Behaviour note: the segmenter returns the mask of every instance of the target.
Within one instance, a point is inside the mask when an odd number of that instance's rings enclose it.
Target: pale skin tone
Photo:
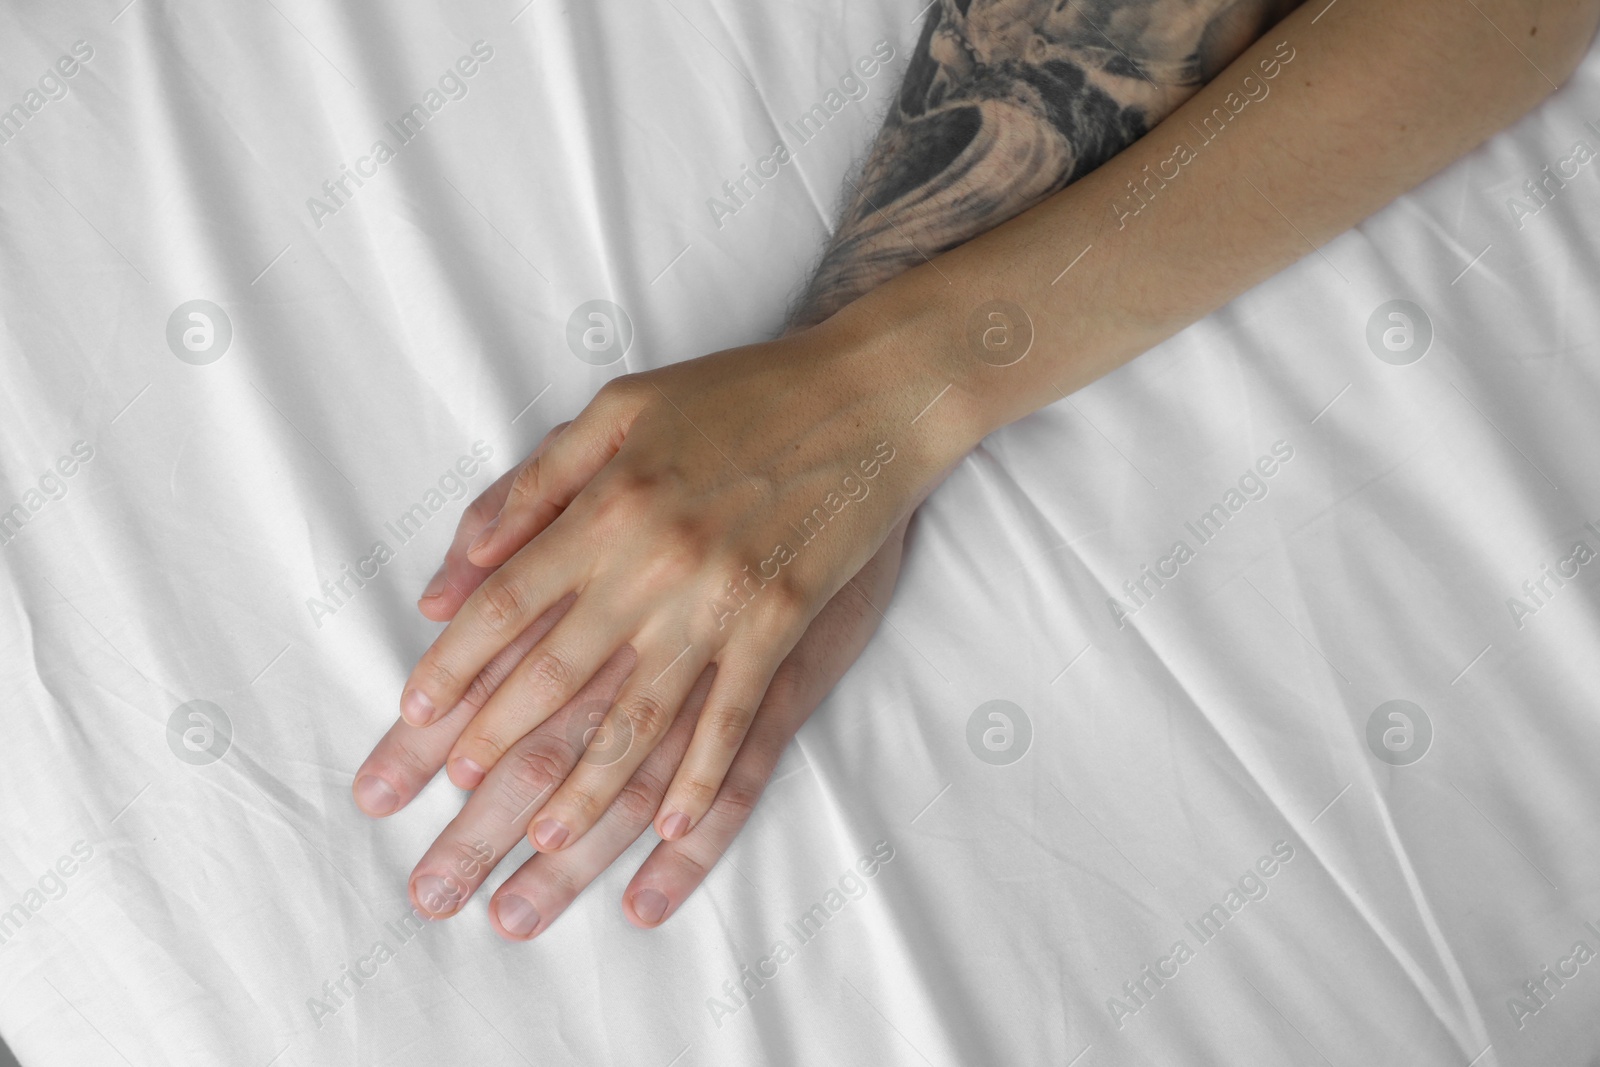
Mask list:
[[[440,767],[474,795],[412,874],[412,896],[426,913],[451,915],[525,831],[540,852],[496,891],[491,920],[506,937],[534,937],[648,825],[664,839],[624,892],[624,912],[636,925],[654,926],[680,906],[738,832],[788,739],[864,646],[892,589],[907,518],[950,468],[986,434],[1084,386],[1325,243],[1526,112],[1572,71],[1593,36],[1600,0],[1313,0],[1251,43],[1288,5],[1081,0],[944,3],[931,18],[901,95],[786,336],[615,380],[576,418],[473,505],[421,610],[448,625],[406,682],[399,721],[357,773],[357,800],[370,814],[387,814],[411,799]],[[1034,339],[1015,362],[979,345],[995,299],[1022,310]],[[580,761],[590,710],[599,726]]]

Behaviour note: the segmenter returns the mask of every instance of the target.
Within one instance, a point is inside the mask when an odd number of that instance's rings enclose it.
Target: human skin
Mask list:
[[[762,702],[779,662],[802,649],[809,625],[830,624],[824,608],[886,543],[937,478],[987,433],[1094,380],[1346,229],[1528,110],[1575,66],[1595,28],[1595,1],[1476,0],[1466,7],[1441,0],[1321,0],[1289,17],[1138,143],[1061,190],[991,231],[941,254],[913,247],[917,264],[790,336],[616,380],[512,482],[497,524],[470,552],[472,587],[444,588],[429,616],[453,620],[412,674],[401,709],[408,719],[429,721],[428,708],[449,708],[451,778],[465,758],[501,774],[500,756],[567,704],[624,645],[638,658],[607,705],[603,736],[630,738],[625,750],[581,762],[531,810],[537,863],[598,852],[587,834],[640,771],[673,776],[654,818],[668,848],[695,835],[745,745],[782,735],[792,718]],[[1171,175],[1173,146],[1201,124],[1276,58],[1270,96],[1231,115],[1224,135],[1204,144],[1143,206],[1127,192],[1152,169]],[[996,298],[1021,308],[1033,324],[1033,345],[1023,360],[998,367],[968,345],[969,319]],[[832,512],[769,580],[762,565],[829,493],[864,483],[861,464],[885,441],[896,454],[871,480],[871,492]],[[797,322],[830,311],[830,282],[889,270],[882,234],[859,245],[863,271],[821,271],[814,313],[803,301]],[[511,672],[479,708],[456,703],[494,657]],[[530,623],[576,594],[567,613],[527,651],[504,651]],[[717,669],[693,730],[674,722],[681,702],[714,662]],[[714,608],[748,565],[764,577],[734,615]],[[866,222],[896,207],[869,196]]]
[[[813,325],[893,276],[998,225],[1093,170],[1137,139],[1203,85],[1301,0],[979,0],[970,4],[946,0],[925,23],[905,76],[859,176],[852,178],[840,224],[823,255],[813,283],[791,317],[795,326]]]

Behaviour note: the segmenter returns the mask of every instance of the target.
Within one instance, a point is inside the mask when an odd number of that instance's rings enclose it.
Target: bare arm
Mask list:
[[[939,417],[916,424],[932,453],[962,454],[989,432],[1082,387],[1342,233],[1527,112],[1571,72],[1588,48],[1600,11],[1598,0],[1339,0],[1330,7],[1319,0],[1294,12],[1131,148],[1012,220],[892,279],[817,328],[861,352],[856,367],[865,380],[898,379],[900,389],[929,399],[950,383]],[[994,367],[968,344],[970,319],[993,299],[1020,306],[1036,331],[1030,356],[1013,366]]]

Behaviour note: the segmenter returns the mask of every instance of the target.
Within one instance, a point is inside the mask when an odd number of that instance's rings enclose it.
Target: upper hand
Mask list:
[[[563,707],[626,644],[637,656],[584,759],[537,813],[529,835],[545,853],[571,845],[593,826],[669,729],[685,698],[708,664],[717,665],[705,706],[655,819],[658,833],[669,842],[686,834],[708,810],[777,669],[826,602],[872,557],[887,535],[969,443],[916,416],[930,398],[924,386],[818,328],[775,342],[735,349],[614,380],[574,421],[515,473],[504,506],[468,549],[467,564],[486,575],[415,668],[403,693],[402,714],[410,724],[427,724],[457,706],[479,672],[553,605],[575,596],[568,611],[518,662],[455,739],[445,766],[456,785],[474,789],[510,746]]]
[[[898,571],[905,523],[899,524],[870,562],[829,602],[775,674],[750,734],[746,737],[710,810],[688,834],[655,847],[623,893],[624,915],[637,926],[654,927],[676,911],[722,857],[744,825],[789,740],[865,646],[892,591]],[[569,704],[519,740],[473,793],[416,866],[408,881],[414,905],[433,919],[454,915],[522,836],[533,813],[574,769],[584,752],[583,740],[617,692],[632,657],[626,650],[609,662]],[[591,831],[574,847],[531,857],[497,888],[489,910],[500,935],[522,941],[541,934],[651,823],[675,768],[685,751],[709,687],[710,671],[697,682],[675,723]],[[462,729],[530,647],[555,624],[560,606],[539,619],[491,663],[452,713],[421,729],[398,720],[365,761],[356,776],[357,799],[370,815],[387,815],[414,797],[437,772]],[[484,520],[470,509],[462,526],[475,533]],[[459,558],[445,568],[460,579]],[[464,598],[471,586],[452,594]]]

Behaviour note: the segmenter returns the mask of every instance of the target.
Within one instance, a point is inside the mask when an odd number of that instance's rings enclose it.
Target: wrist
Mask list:
[[[901,452],[910,456],[921,487],[936,484],[996,426],[982,398],[982,371],[994,368],[975,368],[947,296],[922,285],[908,285],[915,270],[869,292],[812,329],[826,335],[826,345],[839,355],[848,376],[879,397],[878,409],[883,413],[883,434]]]

